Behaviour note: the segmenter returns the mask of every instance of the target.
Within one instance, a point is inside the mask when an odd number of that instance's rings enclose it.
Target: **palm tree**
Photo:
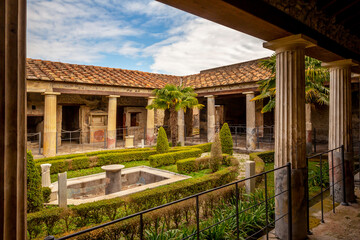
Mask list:
[[[172,146],[176,146],[177,140],[177,122],[178,116],[177,112],[182,109],[185,113],[187,108],[201,108],[204,106],[198,103],[196,96],[198,95],[194,91],[194,89],[190,87],[183,87],[182,85],[178,86],[171,84],[167,84],[164,88],[160,89],[155,89],[153,92],[156,97],[152,103],[152,104],[147,106],[147,109],[162,109],[164,110],[169,109],[170,113],[170,124],[171,138]]]
[[[316,103],[322,105],[328,105],[329,101],[329,88],[325,87],[324,83],[329,81],[329,73],[326,68],[321,67],[321,62],[311,57],[305,56],[305,99],[306,103]],[[269,102],[262,108],[262,113],[268,112],[275,108],[276,82],[276,55],[272,55],[271,57],[260,61],[260,66],[266,69],[270,70],[272,76],[268,79],[262,80],[258,82],[260,94],[251,100],[255,101],[264,99],[269,98]]]

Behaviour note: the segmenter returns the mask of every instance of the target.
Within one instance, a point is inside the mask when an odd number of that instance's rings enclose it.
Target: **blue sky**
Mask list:
[[[28,0],[28,13],[27,57],[62,62],[103,66],[179,75],[195,74],[201,70],[241,62],[271,55],[271,51],[262,48],[262,41],[212,22],[200,18],[152,0]]]

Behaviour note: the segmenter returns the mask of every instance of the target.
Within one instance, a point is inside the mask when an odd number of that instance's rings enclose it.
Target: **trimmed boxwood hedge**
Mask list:
[[[207,156],[206,157],[194,158],[189,158],[180,160],[176,162],[178,172],[183,173],[187,173],[196,172],[204,169],[208,169],[209,167],[210,162],[210,158],[211,157]],[[223,154],[222,162],[221,164],[228,166],[232,165],[231,160],[235,158],[227,154]]]
[[[149,157],[150,165],[153,167],[157,167],[175,164],[178,160],[193,157],[199,157],[203,151],[201,149],[195,148],[191,148],[188,150],[178,151],[166,153],[158,154],[153,155]]]
[[[249,154],[250,159],[253,160],[257,157],[261,158],[264,161],[262,162],[269,163],[273,163],[274,161],[274,151],[265,151],[263,152],[258,152]]]
[[[52,161],[45,162],[52,164],[50,170],[52,175],[54,174],[67,171],[72,170],[84,169],[97,166],[101,166],[111,164],[117,164],[125,162],[147,160],[151,155],[156,154],[156,150],[147,150],[149,151],[139,150],[141,151],[119,152],[102,154],[95,156],[86,156],[78,157],[70,159],[63,159]],[[38,169],[42,163],[41,163],[36,162]]]
[[[153,189],[150,189],[127,196],[78,205],[79,206],[72,206],[67,209],[55,208],[45,209],[35,213],[31,213],[27,215],[27,221],[28,231],[30,239],[38,237],[40,233],[48,235],[62,234],[66,231],[73,230],[92,224],[98,224],[104,221],[116,219],[130,214],[189,196],[212,188],[220,186],[235,180],[237,173],[237,169],[233,167],[228,167],[217,172],[197,178],[193,178],[158,187]],[[69,222],[75,223],[76,227],[69,230]],[[55,231],[53,226],[57,226]],[[129,229],[131,233],[135,231]]]

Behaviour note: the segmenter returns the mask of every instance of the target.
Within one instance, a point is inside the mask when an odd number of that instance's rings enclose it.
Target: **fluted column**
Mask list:
[[[146,134],[146,143],[147,145],[151,145],[154,144],[155,123],[155,114],[154,109],[147,109],[147,120],[146,127],[147,125]],[[155,97],[149,97],[148,100],[148,105],[151,105]]]
[[[214,141],[215,131],[215,98],[213,95],[204,96],[207,98],[207,138],[208,142],[212,142]]]
[[[26,84],[26,77],[25,72],[26,66],[26,0],[4,0],[0,2],[0,96],[0,197],[0,239],[7,240],[20,240],[27,239],[26,222]]]
[[[311,117],[312,111],[312,104],[309,103],[305,105],[305,110],[306,128],[306,151],[308,154],[311,153],[313,148],[312,139],[313,130]]]
[[[56,137],[57,133],[57,95],[60,95],[60,93],[52,92],[45,92],[44,94],[43,92],[45,105],[44,108],[44,136],[43,151],[43,155],[47,157],[51,157],[56,155],[56,150],[57,146],[56,141],[57,141]]]
[[[185,127],[184,110],[182,109],[181,108],[178,112],[178,141],[180,142],[181,146],[184,146],[185,144]]]
[[[305,186],[307,179],[306,156],[305,133],[305,69],[304,50],[306,47],[313,46],[313,40],[299,34],[265,43],[263,46],[276,51],[276,95],[275,118],[275,168],[279,167],[291,162],[292,172],[291,171],[292,183],[292,235],[293,239],[306,239],[307,235],[306,217],[306,201]],[[279,218],[288,213],[288,194],[282,194],[275,198],[275,218]],[[287,170],[285,169],[275,171],[275,194],[279,194],[283,191],[287,189]],[[288,239],[288,215],[275,223],[275,233],[281,239]]]
[[[351,93],[351,66],[355,64],[350,60],[342,60],[328,63],[323,63],[323,66],[329,68],[330,74],[330,93],[329,116],[329,134],[328,147],[331,149],[344,145],[345,175],[346,173],[346,201],[354,201],[355,199],[354,191],[353,164],[352,128]],[[332,168],[332,163],[334,163],[334,179],[332,179],[332,171],[330,171],[330,179],[331,183],[341,182],[335,185],[335,201],[342,202],[343,198],[342,169],[339,167],[335,167],[342,164],[340,149],[334,154],[334,158],[333,160],[329,154],[329,167]]]
[[[107,135],[107,147],[108,149],[112,149],[116,147],[116,130],[117,104],[117,98],[121,96],[115,95],[111,95],[109,96],[108,97],[109,101],[108,104],[108,116]]]
[[[244,92],[243,94],[247,95],[246,96],[246,146],[248,150],[252,151],[256,149],[257,140],[256,129],[256,105],[255,101],[250,101],[255,97],[254,92]]]

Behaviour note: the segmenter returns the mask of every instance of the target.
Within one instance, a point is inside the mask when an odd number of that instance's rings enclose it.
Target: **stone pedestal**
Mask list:
[[[314,41],[300,34],[264,43],[264,47],[271,49],[276,51],[276,85],[275,130],[275,167],[283,166],[291,161],[292,172],[291,176],[292,180],[292,235],[293,239],[307,239],[306,212],[306,201],[305,186],[307,174],[306,161],[305,122],[305,69],[304,48],[314,46]],[[285,193],[275,197],[275,218],[279,218],[288,213],[288,195]],[[277,194],[287,189],[287,173],[286,168],[275,171],[275,193]],[[275,223],[275,234],[281,239],[288,239],[288,216],[286,216]]]
[[[44,136],[43,151],[43,155],[46,157],[51,157],[56,155],[56,138],[57,128],[56,130],[57,122],[57,95],[60,95],[60,93],[50,92],[46,92],[42,95],[44,95],[45,102],[44,113]]]
[[[204,96],[207,98],[207,140],[208,142],[212,142],[214,141],[215,131],[215,98],[213,95]]]
[[[181,108],[178,112],[178,141],[180,142],[181,146],[184,146],[185,144],[185,137],[184,133],[185,134],[184,112]]]
[[[255,162],[253,161],[246,161],[245,164],[245,178],[248,178],[254,175],[255,175]],[[255,189],[255,182],[256,178],[252,178],[252,179],[246,181],[245,184],[246,189],[246,193],[251,194],[249,193],[254,193]]]
[[[346,196],[346,201],[355,201],[354,188],[354,179],[352,173],[353,168],[354,168],[352,156],[353,156],[352,135],[351,86],[351,66],[355,64],[350,60],[341,60],[329,63],[323,63],[323,66],[329,68],[330,74],[330,93],[329,116],[329,149],[331,149],[344,145],[345,165],[346,179],[346,186],[348,190]],[[343,201],[341,194],[343,192],[342,185],[339,184],[335,193],[335,197],[336,201]],[[331,168],[333,162],[335,167],[341,163],[341,157],[334,157],[333,161],[329,153],[329,167]],[[342,179],[342,171],[335,171],[335,175],[334,180],[338,179]],[[331,185],[334,181],[330,178]],[[331,177],[331,170],[330,175]]]
[[[254,92],[245,92],[246,96],[246,146],[249,151],[252,151],[256,149],[257,142],[256,125],[256,111],[255,102],[251,100],[255,97]]]
[[[68,207],[67,206],[67,172],[63,172],[65,173],[59,173],[58,176],[58,201],[59,207],[64,208]]]
[[[51,185],[50,170],[51,164],[42,164],[40,165],[41,167],[42,185],[42,187],[50,187]]]
[[[125,139],[125,148],[134,148],[134,135],[128,135],[130,136],[126,136]]]
[[[156,142],[154,142],[155,138],[155,116],[154,109],[147,109],[147,113],[146,132],[146,144],[148,145],[152,145]],[[155,97],[149,97],[148,100],[148,105],[151,105]]]
[[[107,134],[107,147],[108,149],[112,149],[116,147],[116,120],[117,102],[117,98],[121,96],[114,95],[110,95],[109,97],[108,95],[109,100],[108,107],[108,115]]]
[[[106,195],[117,192],[121,191],[122,184],[121,177],[121,168],[122,170],[125,166],[124,165],[120,165],[114,164],[115,165],[110,165],[102,166],[101,168],[106,171],[107,184],[105,189],[105,193]]]

